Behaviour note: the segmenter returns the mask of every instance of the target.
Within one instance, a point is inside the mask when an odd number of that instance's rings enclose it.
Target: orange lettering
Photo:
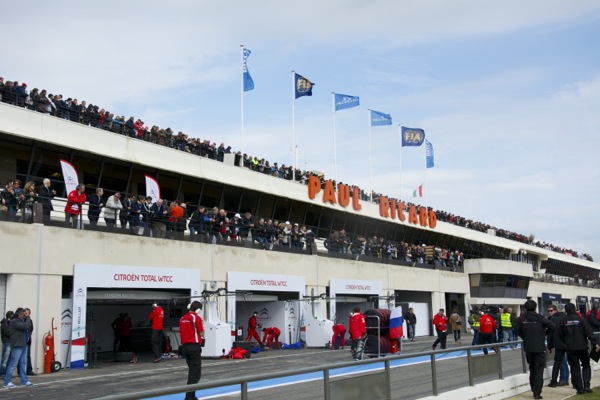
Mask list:
[[[313,175],[310,175],[308,179],[308,191],[309,199],[314,199],[317,193],[321,190],[321,186],[319,178]]]
[[[420,207],[419,210],[419,222],[421,226],[427,226],[427,209],[424,207]]]
[[[388,218],[389,216],[389,203],[388,198],[384,196],[380,196],[379,201],[379,206],[380,216],[383,217]]]
[[[325,186],[323,196],[323,202],[326,203],[328,202],[332,204],[336,204],[336,200],[335,193],[332,182],[330,179],[325,182]]]
[[[397,207],[398,213],[398,217],[401,222],[405,222],[406,220],[406,216],[404,213],[404,209],[405,211],[406,207],[405,203],[401,201],[398,205],[398,209]]]
[[[409,211],[409,218],[408,222],[412,224],[418,224],[418,220],[417,216],[416,207],[413,205],[411,205]]]
[[[354,187],[353,190],[353,209],[357,211],[360,211],[362,208],[361,203],[360,205],[359,191],[358,187]]]
[[[397,200],[393,199],[391,200],[390,201],[390,215],[392,219],[396,219],[397,214],[395,213],[397,212],[396,205],[396,201]]]
[[[432,230],[433,229],[436,227],[437,223],[437,217],[434,211],[430,209],[429,214],[429,226]]]
[[[338,202],[341,206],[346,207],[349,205],[350,199],[349,190],[349,186],[344,184],[338,184]]]

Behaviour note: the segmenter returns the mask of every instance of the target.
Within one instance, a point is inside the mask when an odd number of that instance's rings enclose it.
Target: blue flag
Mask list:
[[[249,91],[254,89],[254,83],[252,77],[251,77],[247,67],[247,60],[251,53],[251,51],[245,48],[243,48],[243,90],[245,91]]]
[[[359,106],[359,96],[352,96],[341,94],[334,93],[335,112],[336,111]]]
[[[312,90],[314,83],[313,83],[307,79],[300,75],[295,73],[294,79],[295,85],[294,84],[295,94],[296,99],[303,96],[312,96]]]
[[[402,127],[401,130],[402,143],[402,147],[409,146],[421,146],[425,138],[425,134],[423,129]]]
[[[426,168],[430,168],[434,167],[434,150],[432,145],[429,141],[425,140],[426,144]]]
[[[371,124],[371,126],[381,126],[392,125],[392,117],[388,114],[372,110],[370,110]]]

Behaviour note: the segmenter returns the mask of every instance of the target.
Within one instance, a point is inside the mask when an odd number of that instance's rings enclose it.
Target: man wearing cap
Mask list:
[[[529,382],[535,399],[542,399],[543,375],[546,364],[546,336],[555,333],[556,327],[553,323],[543,316],[536,312],[537,304],[534,300],[528,300],[524,305],[525,313],[517,319],[516,330],[517,334],[523,339],[523,349],[525,352],[530,371]]]
[[[199,315],[202,309],[202,304],[198,301],[193,301],[188,307],[189,311],[181,319],[179,324],[181,343],[179,347],[179,351],[181,355],[185,359],[188,366],[188,373],[187,384],[192,385],[198,383],[201,377],[201,361],[202,345],[204,338],[204,331],[202,318]],[[195,391],[186,392],[185,400],[196,400]]]
[[[492,316],[488,314],[488,309],[484,307],[481,311],[481,314],[479,320],[479,344],[493,344],[495,340],[494,330],[497,326],[496,321]],[[488,348],[483,348],[483,352],[486,356],[488,353]],[[491,347],[497,354],[498,350],[497,347]]]
[[[590,358],[588,352],[588,340],[595,347],[596,351],[600,351],[600,346],[594,335],[590,324],[582,317],[577,314],[576,306],[572,303],[566,303],[565,308],[567,315],[561,322],[558,334],[563,341],[567,350],[567,356],[571,371],[571,380],[578,394],[591,393],[594,391],[590,388],[591,375]]]
[[[20,379],[23,386],[33,386],[33,384],[29,381],[26,373],[27,367],[27,339],[28,324],[25,315],[25,310],[19,307],[15,312],[14,317],[11,319],[9,327],[10,337],[11,353],[4,379],[3,386],[6,388],[11,388],[17,386],[11,382],[14,369],[18,366]]]
[[[104,217],[107,227],[114,229],[116,226],[116,221],[123,207],[123,206],[120,200],[122,195],[118,192],[113,195],[109,197],[106,203],[104,210]]]
[[[151,322],[152,335],[151,336],[151,343],[152,349],[154,356],[154,363],[161,362],[162,347],[161,349],[163,334],[163,330],[164,312],[162,307],[155,303],[151,305],[153,309],[148,318]]]

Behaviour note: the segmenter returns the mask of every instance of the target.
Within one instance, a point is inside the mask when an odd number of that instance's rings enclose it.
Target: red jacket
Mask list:
[[[173,206],[172,208],[171,206],[169,213],[170,213],[169,222],[178,222],[180,218],[182,218],[184,214],[183,208],[179,206]]]
[[[257,320],[256,316],[252,315],[249,320],[248,323],[248,328],[251,329],[256,329],[257,325]]]
[[[87,198],[85,193],[80,193],[76,190],[72,190],[68,195],[68,201],[65,207],[65,212],[74,215],[78,215],[81,213],[82,205],[86,202]]]
[[[277,327],[273,327],[271,328],[267,328],[264,333],[263,338],[263,342],[266,341],[266,340],[269,336],[273,338],[273,339],[279,337],[281,333],[281,332]]]
[[[156,306],[153,310],[149,315],[149,320],[151,320],[151,326],[152,330],[162,330],[163,328],[164,312],[161,306]]]
[[[483,334],[488,334],[493,332],[493,330],[496,326],[497,325],[495,319],[490,316],[486,314],[482,314],[480,318],[480,333]]]
[[[440,315],[438,312],[433,318],[433,323],[436,329],[441,331],[444,332],[447,330],[447,326],[448,320],[446,316],[444,315]]]
[[[194,312],[190,311],[182,317],[179,324],[180,331],[181,345],[191,343],[195,343],[202,344],[202,336],[204,332],[203,323],[201,317]]]
[[[366,334],[366,324],[364,315],[359,312],[354,314],[350,317],[349,326],[349,331],[352,339],[354,340],[358,339],[362,337]]]

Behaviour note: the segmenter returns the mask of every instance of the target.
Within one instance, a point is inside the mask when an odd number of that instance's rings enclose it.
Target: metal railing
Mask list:
[[[259,374],[233,378],[215,380],[191,385],[185,385],[121,394],[112,395],[98,398],[95,400],[135,400],[208,389],[239,385],[241,400],[248,400],[248,383],[321,372],[323,383],[323,399],[328,400],[332,399],[331,382],[331,371],[347,367],[353,367],[357,365],[384,364],[384,370],[386,386],[384,392],[387,399],[391,399],[391,365],[393,361],[429,356],[432,381],[432,394],[436,396],[439,394],[437,375],[437,363],[436,356],[459,351],[467,351],[466,355],[468,367],[468,385],[475,386],[475,377],[479,376],[474,365],[473,350],[503,346],[519,345],[523,341],[513,341],[492,344],[472,346],[465,346],[451,349],[414,353],[406,355],[389,355],[384,358],[375,358],[359,361],[347,362],[296,369],[292,371],[284,371],[265,374]],[[498,375],[498,379],[504,379],[501,351],[498,351],[495,357],[476,357],[480,359],[486,358],[493,365],[495,361],[495,371]],[[527,372],[527,364],[525,354],[521,346],[520,348],[523,374]]]

